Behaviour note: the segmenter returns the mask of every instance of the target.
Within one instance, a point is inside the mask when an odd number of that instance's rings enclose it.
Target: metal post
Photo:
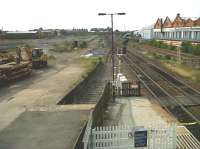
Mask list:
[[[180,63],[181,61],[181,51],[180,47],[177,47],[177,58]]]
[[[118,73],[121,73],[121,58],[120,60],[121,56],[122,55],[118,55]]]
[[[112,50],[112,83],[113,81],[112,86],[113,89],[112,92],[113,97],[112,95],[113,101],[114,103],[115,101],[115,75],[114,77],[115,73],[115,54],[114,56],[115,52],[114,47],[114,42],[113,27],[113,14],[111,14],[111,36],[112,48],[111,46]]]
[[[112,48],[111,50],[112,54],[111,52],[112,56],[112,92],[113,102],[115,102],[115,75],[114,77],[115,73],[115,55],[114,42],[113,27],[113,15],[124,15],[127,13],[122,12],[120,13],[98,13],[98,15],[102,16],[106,15],[110,15],[111,17],[111,30],[112,44]]]

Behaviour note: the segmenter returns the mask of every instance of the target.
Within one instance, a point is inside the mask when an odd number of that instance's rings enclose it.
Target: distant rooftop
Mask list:
[[[32,33],[33,34],[38,32],[36,31],[9,31],[5,33],[10,34],[28,34]]]

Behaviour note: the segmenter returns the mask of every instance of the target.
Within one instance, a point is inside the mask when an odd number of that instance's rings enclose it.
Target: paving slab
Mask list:
[[[0,149],[71,149],[75,141],[79,135],[81,129],[86,121],[89,114],[89,110],[73,110],[59,111],[54,111],[49,112],[45,111],[25,111],[13,122],[10,125],[0,132]]]
[[[51,76],[45,79],[40,81],[41,82],[34,83],[28,88],[22,90],[16,93],[12,98],[12,100],[0,102],[0,131],[2,130],[6,127],[12,122],[22,113],[26,110],[26,107],[33,106],[43,106],[56,105],[62,97],[64,97],[70,90],[77,81],[78,80],[80,80],[85,70],[80,64],[71,64],[54,75]]]
[[[155,123],[159,124],[171,122],[177,122],[176,120],[157,104],[151,102],[150,99],[143,97],[119,97],[121,98],[116,98],[116,103],[109,107],[110,111],[111,118],[115,117],[113,118],[115,119],[111,119],[110,123],[112,124],[113,123],[112,121],[118,122],[118,125],[128,125],[147,126],[154,125]]]

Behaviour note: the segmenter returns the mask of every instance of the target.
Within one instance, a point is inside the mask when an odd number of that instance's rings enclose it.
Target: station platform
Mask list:
[[[81,130],[87,121],[90,110],[92,108],[96,105],[92,104],[88,104],[80,105],[71,105],[53,106],[55,105],[49,106],[31,107],[27,107],[25,111],[8,126],[0,132],[0,149],[10,149],[14,147],[14,149],[55,149],[69,149],[73,148],[75,142],[79,136]]]
[[[176,142],[177,146],[177,149],[187,148],[188,149],[199,149],[200,145],[200,143],[190,132],[185,126],[181,126],[181,124],[172,116],[163,109],[160,105],[153,102],[148,98],[144,97],[118,97],[120,98],[116,98],[116,102],[115,103],[111,103],[108,109],[107,113],[109,113],[108,116],[108,120],[107,120],[105,125],[116,125],[121,126],[125,125],[132,126],[140,126],[149,127],[157,125],[161,126],[164,125],[174,123],[176,124],[176,128],[177,138]]]

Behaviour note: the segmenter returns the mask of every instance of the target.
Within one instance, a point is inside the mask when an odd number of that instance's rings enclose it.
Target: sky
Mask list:
[[[110,16],[98,16],[97,14],[100,12],[112,13],[113,12],[124,12],[127,14],[124,16],[114,16],[114,29],[125,30],[135,30],[155,23],[158,17],[164,18],[167,16],[174,19],[177,13],[179,13],[184,17],[200,17],[200,0],[0,0],[0,28],[13,31],[20,30],[24,31],[41,27],[45,29],[51,28],[54,29],[64,29],[81,28],[106,27],[110,26]]]

